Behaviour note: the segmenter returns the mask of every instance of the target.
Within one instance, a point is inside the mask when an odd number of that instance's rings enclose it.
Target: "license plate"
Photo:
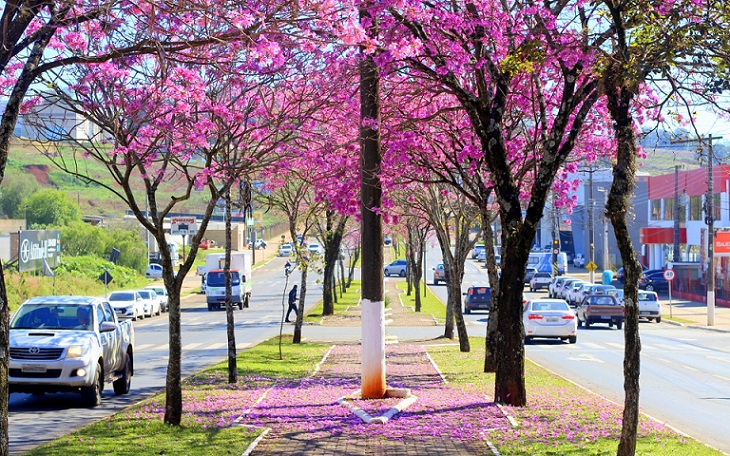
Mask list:
[[[602,318],[600,319],[611,319],[611,316],[604,315],[600,317]]]
[[[27,373],[45,373],[47,369],[45,365],[41,364],[22,364],[21,368],[22,372]]]
[[[648,315],[651,313],[648,311],[642,311],[638,313],[641,315]]]
[[[556,317],[548,317],[547,319],[546,317],[546,322],[553,323],[553,322],[557,322],[560,320]]]

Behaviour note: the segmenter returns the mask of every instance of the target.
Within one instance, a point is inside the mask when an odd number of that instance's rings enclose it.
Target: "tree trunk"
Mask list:
[[[615,71],[609,71],[605,86],[609,110],[614,121],[614,132],[617,144],[617,160],[613,170],[613,180],[606,207],[606,214],[611,220],[625,271],[624,292],[625,311],[624,388],[625,395],[621,435],[617,452],[617,456],[633,456],[636,450],[639,412],[640,383],[639,385],[641,343],[639,331],[638,282],[641,272],[641,266],[631,242],[627,217],[631,203],[630,199],[635,186],[636,158],[637,152],[631,112],[631,102],[634,96],[630,80],[624,79],[622,61],[618,58]],[[627,60],[624,31],[619,20],[619,36],[624,38],[618,41],[619,55]],[[619,17],[614,13],[614,20]]]
[[[336,227],[332,228],[332,219],[334,215],[332,211],[327,211],[327,226],[325,234],[325,245],[323,283],[323,315],[330,315],[334,314],[333,296],[335,288],[334,283],[336,266],[339,256],[339,251],[347,220],[346,216],[340,216]]]
[[[491,225],[491,214],[487,212],[486,204],[481,211],[482,228],[484,237],[486,262],[488,275],[492,296],[489,317],[487,324],[486,335],[486,346],[484,368],[484,373],[489,373],[496,372],[496,361],[499,352],[499,348],[496,342],[496,331],[498,323],[498,316],[496,296],[499,288],[499,276],[497,272],[496,257],[494,251],[494,235]]]
[[[515,233],[507,239],[505,255],[509,255],[510,261],[502,263],[502,279],[495,299],[497,320],[497,327],[495,337],[495,343],[499,348],[499,355],[496,359],[495,402],[515,406],[524,406],[526,402],[526,391],[524,377],[524,331],[522,323],[522,305],[524,286],[523,282],[529,250],[534,233],[526,241],[523,233]],[[513,282],[507,284],[508,279]]]
[[[382,191],[379,177],[381,170],[381,142],[379,125],[380,121],[380,84],[379,71],[373,55],[361,48],[362,58],[360,64],[360,97],[361,105],[360,128],[361,152],[361,192],[362,284],[362,361],[361,396],[365,399],[382,398],[386,391],[384,310],[383,232],[382,217],[379,210],[382,206]],[[374,2],[364,2],[359,11],[360,21],[372,36],[377,36],[378,22],[367,8],[373,6]]]
[[[168,315],[169,323],[169,354],[166,378],[165,403],[165,408],[164,423],[169,425],[180,426],[182,415],[181,359],[181,328],[180,289],[176,286],[167,286],[173,281],[172,277],[172,272],[165,273],[163,268],[164,279],[169,296],[169,311]],[[161,249],[165,247],[160,245]],[[160,240],[164,241],[164,237]]]
[[[225,230],[225,252],[224,261],[226,288],[225,296],[226,308],[227,346],[228,372],[228,384],[234,384],[237,382],[237,366],[236,357],[235,326],[232,298],[232,281],[230,269],[231,263],[231,195],[229,190],[226,195]]]
[[[302,329],[304,306],[307,288],[308,267],[304,267],[301,271],[301,275],[298,305],[293,338],[293,343],[297,344],[301,343],[302,335]]]
[[[5,456],[9,455],[9,435],[8,431],[9,391],[8,379],[9,371],[9,328],[10,312],[7,297],[7,292],[4,279],[4,269],[0,261],[0,398],[0,455]]]

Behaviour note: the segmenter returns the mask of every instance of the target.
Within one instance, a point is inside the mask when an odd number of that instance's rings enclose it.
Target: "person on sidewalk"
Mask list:
[[[295,284],[289,293],[288,300],[288,310],[286,315],[285,322],[290,322],[289,317],[290,313],[293,311],[296,317],[298,313],[296,305],[297,297],[297,285]]]

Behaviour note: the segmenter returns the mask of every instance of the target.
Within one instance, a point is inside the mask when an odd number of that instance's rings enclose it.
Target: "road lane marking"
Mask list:
[[[688,370],[696,372],[699,371],[699,370],[693,367],[686,365],[683,366],[683,367]]]
[[[678,347],[674,345],[664,344],[654,344],[655,346],[665,350],[678,351],[682,350],[684,348],[682,347]]]
[[[586,346],[590,348],[598,349],[602,349],[605,348],[601,345],[596,343],[588,342],[581,342],[582,347],[583,346]]]
[[[182,347],[182,350],[191,350],[203,344],[201,343],[190,343],[192,344],[188,344]]]
[[[709,360],[718,360],[724,362],[730,362],[730,358],[726,357],[709,356],[705,357]]]
[[[720,379],[724,381],[730,381],[730,378],[721,375],[715,374],[713,374],[713,376]]]
[[[577,361],[585,361],[601,363],[605,363],[605,362],[594,355],[588,354],[580,354],[580,355],[573,357],[569,357],[566,359]]]
[[[155,344],[145,344],[141,345],[137,345],[135,348],[136,351],[147,349],[147,348],[155,346]]]
[[[624,348],[624,344],[615,343],[611,342],[608,342],[605,344],[611,347],[623,350]]]
[[[209,349],[219,349],[227,346],[227,343],[214,343],[216,344],[212,344],[207,347]]]
[[[236,347],[237,350],[242,350],[251,346],[253,344],[249,343],[240,343],[242,344],[237,344]]]

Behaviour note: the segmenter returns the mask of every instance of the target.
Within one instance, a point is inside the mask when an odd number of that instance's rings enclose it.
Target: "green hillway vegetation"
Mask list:
[[[214,447],[216,454],[242,454],[263,430],[236,426],[217,427],[216,423],[230,419],[231,413],[242,413],[235,406],[234,394],[241,394],[244,387],[238,388],[227,385],[226,362],[222,362],[184,381],[184,410],[204,401],[205,409],[197,408],[178,428],[164,425],[159,410],[164,401],[164,393],[158,394],[117,414],[26,453],[31,456],[81,454],[188,455],[209,455]],[[620,417],[621,407],[578,388],[573,384],[527,361],[525,375],[531,404],[523,409],[513,408],[509,410],[519,424],[508,438],[493,436],[488,429],[484,436],[494,442],[501,453],[507,455],[600,455],[615,454],[617,443],[615,435],[603,435],[598,427],[605,422]],[[314,343],[292,344],[290,336],[284,336],[280,360],[278,337],[238,353],[239,384],[244,375],[248,386],[256,382],[272,384],[310,375],[331,345]],[[473,338],[471,353],[459,353],[457,344],[435,344],[428,347],[429,353],[450,384],[478,394],[490,394],[493,389],[494,375],[482,373],[485,342],[483,338]],[[642,433],[638,440],[637,455],[719,455],[723,454],[693,440],[681,436],[642,416]],[[337,312],[357,302],[360,284],[355,282],[338,302]],[[444,313],[443,305],[429,291],[424,308],[442,306],[435,311],[437,318]],[[321,319],[321,308],[315,308],[306,319]],[[580,436],[573,433],[576,428],[584,430]]]

